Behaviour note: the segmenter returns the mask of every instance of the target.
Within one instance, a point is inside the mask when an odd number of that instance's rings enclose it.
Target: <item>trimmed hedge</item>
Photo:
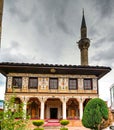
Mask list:
[[[69,124],[69,120],[66,120],[64,119],[60,121],[60,124],[64,126],[68,125]]]
[[[60,128],[60,130],[68,130],[68,128]]]
[[[40,126],[44,124],[44,120],[37,120],[32,122],[33,124],[34,125],[39,127]]]
[[[44,130],[44,128],[36,128],[33,130]]]

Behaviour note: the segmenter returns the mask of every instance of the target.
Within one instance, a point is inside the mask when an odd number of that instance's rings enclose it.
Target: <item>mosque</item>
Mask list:
[[[82,119],[83,111],[86,104],[90,99],[94,98],[99,97],[99,87],[98,80],[100,79],[109,72],[111,71],[111,67],[101,66],[90,66],[88,63],[88,51],[90,44],[90,40],[87,36],[87,28],[84,13],[83,11],[80,33],[81,35],[80,41],[79,39],[78,45],[80,52],[81,65],[61,65],[55,64],[57,65],[49,64],[42,64],[36,63],[38,64],[30,63],[16,63],[4,62],[0,63],[0,73],[4,75],[6,78],[6,83],[5,100],[9,99],[15,92],[16,97],[15,102],[16,100],[16,105],[15,110],[18,110],[18,104],[22,103],[24,104],[23,108],[25,112],[25,113],[30,115],[31,119]],[[0,10],[0,21],[1,23],[2,15],[2,7]]]

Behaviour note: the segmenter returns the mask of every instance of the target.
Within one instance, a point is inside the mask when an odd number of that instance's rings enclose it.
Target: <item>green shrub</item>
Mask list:
[[[60,121],[60,124],[64,126],[68,125],[69,124],[69,120],[64,120],[64,119]]]
[[[33,130],[44,130],[44,128],[36,128]]]
[[[28,121],[27,119],[23,119],[24,116],[25,118],[25,113],[22,108],[23,108],[23,105],[25,104],[21,103],[19,105],[19,110],[16,110],[15,107],[16,101],[15,103],[16,96],[14,96],[16,95],[12,96],[7,100],[5,100],[4,105],[4,111],[0,112],[0,122],[1,126],[0,126],[1,128],[0,129],[3,130],[25,130],[27,126]],[[17,118],[18,118],[18,120],[14,120]]]
[[[68,130],[68,128],[67,128],[63,127],[65,128],[60,128],[60,130]]]
[[[100,130],[101,130],[101,126],[100,126],[103,120],[107,120],[108,118],[108,108],[106,104],[102,99],[98,98],[93,98],[95,99],[91,99],[87,104],[85,107],[82,120],[82,124],[86,127],[91,129]]]
[[[44,124],[44,120],[37,120],[32,122],[33,124],[34,125],[39,127],[40,126]]]

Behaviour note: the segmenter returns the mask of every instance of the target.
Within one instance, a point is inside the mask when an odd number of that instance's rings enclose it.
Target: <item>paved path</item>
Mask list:
[[[68,127],[69,130],[91,130],[84,127]],[[43,128],[46,130],[60,130],[60,128],[52,128],[54,129],[48,128]]]
[[[90,129],[83,127],[69,127],[68,126],[69,130],[90,130]],[[61,130],[59,129],[54,129],[48,128],[50,129],[44,129],[47,130]],[[111,130],[108,128],[104,129],[102,130]]]

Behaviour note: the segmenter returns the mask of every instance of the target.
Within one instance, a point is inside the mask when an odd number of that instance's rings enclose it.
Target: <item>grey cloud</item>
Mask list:
[[[114,44],[114,28],[112,27],[109,33],[107,38],[109,42],[113,42]]]
[[[24,0],[16,1],[12,0],[10,2],[10,4],[6,4],[10,6],[8,7],[10,14],[14,17],[12,18],[17,18],[22,22],[27,22],[31,20],[33,15],[34,15],[35,9],[34,11],[34,6],[31,5],[31,1],[29,0]]]
[[[16,49],[20,47],[20,44],[16,41],[12,41],[10,45],[10,48],[15,48]]]
[[[57,23],[59,27],[59,28],[63,30],[63,32],[70,33],[70,31],[66,25],[63,21],[57,21]]]
[[[101,47],[106,46],[104,45],[108,43],[104,42],[108,39],[105,37],[101,37],[103,38],[99,38],[98,41],[93,44],[93,47],[97,48],[96,49]]]
[[[21,62],[28,61],[28,58],[24,55],[23,54],[20,50],[21,50],[20,45],[17,41],[12,41],[10,44],[10,46],[6,48],[2,49],[1,48],[0,57],[0,62],[6,61],[7,62]]]
[[[17,23],[17,27],[19,30],[17,34],[20,35],[18,36],[25,35],[20,39],[25,39],[18,43],[15,43],[15,39],[16,38],[12,37],[14,43],[12,43],[10,47],[10,53],[12,50],[11,48],[15,48],[19,51],[16,52],[21,55],[24,59],[16,58],[16,59],[22,61],[30,61],[29,54],[28,56],[24,54],[21,48],[23,48],[22,43],[27,51],[27,49],[29,50],[27,54],[31,53],[32,57],[31,56],[31,61],[34,56],[36,61],[37,58],[37,61],[41,59],[44,59],[44,61],[55,61],[55,62],[59,61],[59,59],[63,52],[67,51],[69,50],[65,49],[70,47],[70,44],[75,44],[71,42],[76,40],[77,42],[80,31],[81,17],[82,6],[86,7],[85,11],[85,15],[86,19],[92,19],[91,21],[97,20],[96,21],[95,23],[88,22],[87,24],[88,28],[92,26],[90,30],[88,29],[88,31],[90,34],[90,38],[91,40],[91,37],[94,42],[95,43],[90,46],[92,46],[96,49],[100,50],[105,44],[106,47],[106,42],[108,43],[109,38],[102,36],[105,34],[101,34],[103,35],[99,37],[99,33],[98,32],[102,31],[98,22],[99,22],[100,18],[102,21],[102,17],[100,17],[102,13],[103,7],[106,9],[106,5],[105,0],[103,2],[102,0],[100,1],[96,0],[95,2],[88,0],[88,2],[86,2],[82,0],[50,0],[22,0],[18,1],[12,0],[9,3],[9,0],[6,0],[9,4],[11,18],[13,18],[13,15],[21,20],[25,24],[21,24]],[[29,20],[30,24],[25,27],[28,28],[24,30],[25,25]],[[109,8],[112,2],[112,1],[108,3],[107,2],[108,6]],[[11,60],[15,59],[11,53]],[[94,35],[100,38],[94,39]],[[92,10],[93,8],[93,12],[89,13],[91,8]],[[97,14],[95,18],[94,18],[93,14],[97,13],[95,14]],[[107,13],[108,15],[111,10],[109,9]],[[110,40],[113,40],[113,35],[112,37],[111,35]],[[4,53],[4,57],[8,58]],[[102,1],[103,3],[102,5],[101,2]],[[29,35],[26,33],[30,33]],[[23,41],[27,41],[26,43]],[[107,33],[109,33],[108,30]],[[32,43],[32,48],[31,46]]]
[[[114,1],[112,0],[95,0],[94,3],[95,1],[95,6],[96,10],[100,12],[100,16],[101,20],[107,17],[110,18],[110,17],[113,13],[113,11]]]
[[[77,16],[77,10],[76,5],[75,7],[72,1],[62,0],[53,0],[55,1],[51,0],[47,0],[49,1],[44,0],[39,2],[37,10],[35,11],[39,12],[35,14],[35,19],[33,19],[33,23],[35,28],[37,27],[37,28],[39,32],[44,34],[45,36],[48,33],[53,33],[58,32],[58,35],[62,30],[62,33],[66,33],[67,34],[68,32],[68,35],[74,35],[76,32],[76,22],[78,21]],[[73,15],[75,11],[75,17],[71,17],[73,12]]]
[[[96,61],[96,62],[99,61],[103,63],[102,65],[105,64],[109,66],[113,66],[114,61],[114,57],[113,44],[111,47],[106,49],[107,48],[104,49],[103,47],[102,50],[101,50],[98,52],[94,54],[95,55],[91,57],[91,60]]]

